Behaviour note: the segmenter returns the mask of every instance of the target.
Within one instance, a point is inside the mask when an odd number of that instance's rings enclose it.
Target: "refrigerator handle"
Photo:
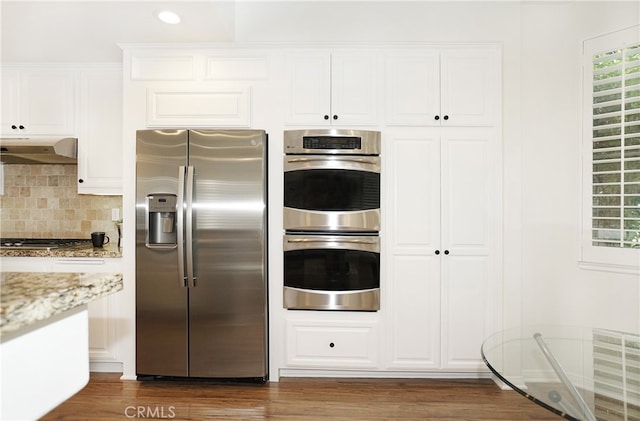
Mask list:
[[[185,200],[186,206],[186,224],[185,228],[186,238],[185,244],[186,248],[186,264],[187,284],[191,287],[196,287],[196,279],[194,273],[193,250],[193,202],[194,180],[194,166],[188,166],[187,169],[186,196]]]
[[[179,166],[178,182],[177,213],[177,222],[176,220],[177,228],[178,263],[179,281],[182,287],[187,287],[187,277],[185,276],[184,245],[184,208],[185,178],[186,166]]]

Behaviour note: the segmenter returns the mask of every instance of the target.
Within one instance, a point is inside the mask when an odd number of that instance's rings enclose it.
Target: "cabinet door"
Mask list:
[[[122,194],[122,74],[121,68],[110,68],[108,69],[93,69],[83,70],[80,77],[80,119],[78,155],[78,194],[104,194],[117,195]]]
[[[21,70],[19,118],[18,124],[25,127],[23,134],[34,135],[75,135],[75,94],[76,90],[75,83],[75,74],[72,70],[56,69],[38,69]]]
[[[387,192],[384,234],[387,241],[386,250],[389,257],[384,285],[389,311],[388,367],[397,370],[423,370],[446,369],[469,372],[485,371],[479,352],[483,339],[500,327],[500,287],[499,240],[501,236],[500,215],[500,176],[499,153],[494,129],[456,128],[408,129],[389,130],[384,155],[388,157],[385,168]]]
[[[375,53],[361,52],[341,52],[337,53],[321,52],[290,53],[287,58],[287,68],[289,85],[287,125],[377,125],[377,92],[379,88],[378,75],[378,57]]]
[[[426,52],[394,53],[386,57],[386,77],[385,119],[388,125],[424,126],[440,126],[440,66],[439,55],[437,51]]]
[[[88,303],[89,323],[89,347],[90,367],[91,371],[121,371],[123,365],[118,359],[118,335],[117,326],[119,318],[118,309],[118,303],[121,299],[121,292]],[[88,273],[107,272],[118,273],[122,272],[122,264],[121,259],[87,258],[57,258],[48,260],[50,265],[47,269],[53,272],[79,272]]]
[[[494,130],[464,129],[443,130],[442,143],[442,191],[441,196],[442,252],[440,256],[442,271],[441,285],[442,325],[442,368],[476,371],[485,369],[480,357],[479,351],[483,340],[499,326],[500,289],[497,244],[501,232],[500,221],[500,171],[495,159],[498,155]]]
[[[286,58],[286,65],[289,88],[287,101],[288,109],[286,123],[292,125],[330,125],[331,103],[330,93],[331,89],[331,56],[329,52],[302,52],[289,54]]]
[[[1,86],[1,100],[0,117],[1,131],[3,135],[19,135],[24,131],[19,128],[20,122],[20,72],[16,69],[3,68],[1,74],[2,85]]]
[[[497,106],[500,89],[498,82],[500,78],[500,61],[497,51],[491,50],[485,51],[461,50],[444,51],[441,56],[441,119],[442,125],[451,126],[492,126],[496,124]]]
[[[500,91],[500,57],[498,49],[457,49],[450,50],[416,51],[390,54],[386,58],[386,122],[390,125],[434,126],[451,127],[476,126],[492,126],[496,124]]]
[[[147,127],[151,128],[156,127],[251,127],[251,104],[250,87],[243,85],[211,84],[202,83],[197,88],[192,85],[164,87],[153,87],[148,89],[147,104]]]
[[[117,301],[114,297],[108,296],[97,300],[93,301],[88,304],[89,323],[89,350],[91,366],[92,371],[103,371],[100,364],[109,363],[119,364],[117,360],[116,324],[117,316]]]
[[[432,131],[396,130],[388,133],[384,155],[389,157],[386,167],[388,196],[385,201],[387,210],[385,236],[389,240],[387,245],[389,260],[385,288],[387,292],[389,315],[388,367],[397,370],[413,370],[436,369],[440,366],[440,257],[436,252],[440,247],[440,142],[437,129]]]
[[[330,119],[332,125],[377,125],[377,94],[380,84],[377,79],[378,69],[378,56],[374,53],[341,52],[332,54],[331,61],[331,106]]]

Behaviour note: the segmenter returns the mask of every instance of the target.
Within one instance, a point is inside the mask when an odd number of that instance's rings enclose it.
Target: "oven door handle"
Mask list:
[[[301,157],[299,158],[289,158],[287,163],[293,163],[316,162],[330,162],[334,161],[343,162],[347,162],[361,164],[366,164],[377,165],[378,161],[373,159],[361,158],[342,158],[344,157],[328,159],[324,157],[315,157],[311,158]]]
[[[292,243],[328,243],[334,241],[329,240],[317,239],[288,239],[287,242]],[[378,243],[373,240],[347,239],[349,240],[339,240],[334,242],[343,244],[345,243],[358,244],[363,244],[374,245]]]
[[[321,238],[316,239],[310,238],[286,238],[286,242],[284,245],[284,252],[298,250],[323,249],[330,250],[342,249],[380,253],[380,248],[379,239],[377,238],[365,239],[343,239]]]

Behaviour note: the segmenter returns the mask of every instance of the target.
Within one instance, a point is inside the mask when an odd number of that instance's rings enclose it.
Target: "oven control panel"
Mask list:
[[[347,149],[355,149],[360,150],[362,147],[361,138],[353,136],[344,137],[326,136],[303,136],[303,149],[336,149],[340,150]]]
[[[308,129],[306,130],[286,130],[284,133],[284,153],[288,155],[313,154],[361,155],[368,155],[373,156],[380,155],[381,143],[381,135],[379,131],[356,130],[344,129]]]

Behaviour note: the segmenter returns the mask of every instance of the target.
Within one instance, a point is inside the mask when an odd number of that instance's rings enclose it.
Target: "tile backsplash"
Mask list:
[[[77,165],[35,165],[3,164],[3,193],[0,197],[0,236],[5,237],[66,238],[89,238],[92,231],[104,231],[113,239],[117,238],[116,228],[112,218],[112,208],[122,209],[122,196],[81,195],[77,194]]]

